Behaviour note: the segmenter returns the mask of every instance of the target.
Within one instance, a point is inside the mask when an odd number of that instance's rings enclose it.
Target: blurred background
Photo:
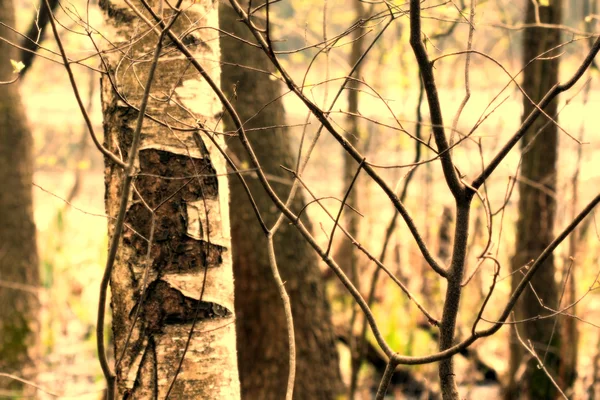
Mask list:
[[[42,316],[38,384],[64,398],[97,399],[105,383],[96,356],[95,326],[99,284],[107,253],[107,221],[104,208],[104,160],[92,145],[62,65],[39,57],[18,84],[34,140],[35,171],[33,181],[34,209],[40,265]],[[452,150],[461,174],[472,178],[481,170],[482,159],[489,160],[521,124],[522,94],[510,79],[522,70],[522,24],[527,1],[490,0],[477,2],[472,48],[490,57],[472,54],[470,64],[470,97],[456,125],[457,132],[468,133],[479,123],[471,138]],[[397,129],[398,121],[406,131],[415,132],[420,89],[418,71],[408,40],[408,17],[399,17],[375,44],[360,70],[360,78],[369,84],[358,89],[358,146],[370,162],[387,166],[411,164],[415,153],[414,140]],[[274,32],[279,50],[291,52],[279,56],[284,65],[313,101],[327,109],[352,65],[353,38],[345,36],[327,51],[312,45],[344,33],[356,20],[386,10],[382,4],[363,3],[361,16],[344,0],[283,1],[272,7]],[[562,129],[585,144],[581,145],[565,133],[560,133],[556,219],[557,232],[599,191],[600,127],[598,69],[593,67],[576,86],[560,97],[558,120]],[[600,349],[600,302],[597,279],[600,242],[596,216],[578,233],[576,255],[565,241],[555,252],[556,280],[562,289],[573,257],[572,279],[576,282],[577,297],[585,295],[576,307],[579,337],[578,375],[571,398],[596,399]],[[447,265],[451,249],[453,231],[453,199],[448,191],[438,162],[418,166],[408,187],[405,202],[430,249]],[[486,188],[494,217],[493,252],[504,267],[485,315],[498,315],[511,291],[509,262],[514,253],[517,193],[516,188],[505,209],[501,208],[517,174],[520,154],[517,149],[508,156],[488,182]],[[404,355],[424,355],[437,351],[437,342],[422,315],[390,279],[379,279],[373,309],[389,345]],[[471,356],[455,356],[469,398],[497,398],[508,367],[508,329],[502,329],[498,334],[474,344]],[[445,288],[426,265],[405,224],[399,220],[387,247],[386,264],[425,305],[440,305]],[[424,1],[423,31],[431,38],[425,43],[431,59],[466,49],[469,32],[468,15],[457,1]],[[343,151],[336,141],[323,131],[303,176],[307,185],[335,215],[345,191]],[[588,52],[590,42],[582,32],[597,32],[593,1],[564,0],[560,72],[561,82],[570,77]],[[362,175],[357,182],[358,242],[378,256],[394,209],[378,187]],[[97,30],[103,32],[105,17],[94,1],[71,0],[56,11],[67,54],[94,68],[99,65],[94,46],[73,20],[72,15],[86,15]],[[435,62],[435,71],[445,122],[450,127],[465,93],[465,54],[446,57]],[[456,337],[465,337],[493,278],[493,265],[485,263],[465,289]],[[283,97],[293,149],[312,138],[320,125],[292,93]],[[103,132],[98,73],[80,65],[73,65],[76,80],[97,132]],[[472,275],[487,241],[486,214],[480,202],[474,201],[466,276]],[[322,275],[325,280],[335,326],[346,326],[352,317],[351,299],[323,264]],[[321,245],[326,246],[333,221],[316,205],[306,209],[313,223],[313,232]],[[35,17],[38,2],[15,0],[17,31],[26,32]],[[365,255],[357,254],[360,290],[366,297],[375,267]],[[342,130],[348,127],[348,95],[344,92],[328,115]],[[380,371],[370,363],[364,363],[359,379],[361,391],[367,399]],[[392,187],[401,188],[411,168],[384,168],[377,170]],[[407,368],[422,382],[437,382],[437,365],[424,365]],[[371,43],[384,24],[383,17],[366,22],[363,32],[365,43]],[[338,343],[343,380],[349,383],[351,358],[346,344]],[[425,101],[421,136],[428,142],[431,132]],[[56,52],[56,44],[48,31],[41,47]],[[333,243],[338,255],[345,257],[341,238]],[[99,35],[93,35],[101,49],[109,44]],[[389,394],[400,399],[406,395],[401,387]],[[496,380],[486,376],[487,367],[496,372]],[[433,153],[424,149],[422,159],[432,158]],[[46,56],[58,61],[57,55],[42,51]]]

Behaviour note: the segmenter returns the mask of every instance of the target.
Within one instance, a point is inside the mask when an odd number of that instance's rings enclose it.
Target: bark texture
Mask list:
[[[0,194],[0,371],[28,377],[35,353],[36,342],[39,332],[38,320],[39,301],[36,290],[39,283],[39,276],[35,226],[33,218],[32,189],[33,159],[33,142],[21,101],[17,82],[10,84],[0,84],[0,181],[3,185]],[[16,76],[12,72],[10,60],[17,59],[15,48],[0,40],[0,81],[5,82],[13,80]],[[13,0],[0,0],[0,21],[11,27],[15,26]],[[0,390],[21,390],[21,384],[0,377]],[[0,37],[10,40],[14,43],[18,39],[11,31],[0,26]]]
[[[237,320],[238,356],[243,399],[279,400],[284,398],[288,371],[288,347],[284,311],[268,262],[267,241],[251,208],[246,194],[237,180],[231,177],[231,213]],[[297,367],[294,399],[334,399],[341,389],[339,363],[329,309],[315,254],[294,227],[285,222],[275,236],[275,250],[281,275],[291,299],[297,350]],[[239,114],[247,129],[285,124],[285,116],[282,101],[277,99],[281,92],[281,84],[256,70],[270,70],[269,61],[260,50],[223,35],[221,39],[222,55],[222,87]],[[292,153],[288,131],[284,128],[248,131],[249,140],[278,194],[284,198],[289,191],[292,177],[279,166],[295,167],[295,159]],[[247,174],[247,181],[267,225],[272,226],[279,214],[255,176]],[[220,9],[221,29],[251,41],[249,29],[239,22],[230,7],[222,5]],[[248,158],[237,137],[230,137],[228,147],[241,168],[248,168]],[[297,195],[292,207],[297,213],[303,205],[301,196]],[[225,131],[235,131],[232,121],[225,117]]]
[[[541,116],[531,127],[522,141],[521,181],[519,185],[519,216],[517,224],[516,251],[512,261],[513,270],[519,270],[538,256],[553,239],[556,202],[554,195],[556,187],[556,164],[558,148],[558,126]],[[560,31],[555,29],[526,28],[523,35],[523,59],[524,65],[542,54],[543,59],[533,61],[525,68],[522,87],[536,104],[558,81],[559,59],[556,52],[544,53],[560,43]],[[537,362],[528,356],[516,338],[514,329],[511,334],[510,383],[506,398],[517,399],[553,399],[558,393],[543,370],[537,367]],[[557,306],[558,293],[555,278],[554,258],[552,254],[531,281],[532,289],[524,291],[517,306],[515,316],[518,320],[531,318],[548,313],[539,302],[553,308]],[[546,367],[554,377],[559,367],[560,330],[553,330],[555,319],[540,319],[515,326],[524,341],[530,340],[539,356],[544,359]],[[551,0],[548,7],[539,5],[539,15],[541,23],[556,24],[561,23],[561,0]],[[527,2],[526,23],[535,23],[534,2]],[[534,107],[528,99],[524,98],[523,103],[524,108],[523,119],[527,117]],[[553,101],[545,110],[548,115],[556,117],[557,101]],[[517,271],[512,279],[514,289],[524,274]],[[514,376],[522,362],[528,363],[522,376]]]
[[[239,399],[239,384],[235,346],[235,327],[228,205],[228,187],[225,172],[224,159],[208,137],[217,126],[221,115],[221,105],[212,90],[185,58],[165,39],[152,86],[151,97],[146,114],[169,125],[164,125],[145,118],[143,126],[134,187],[127,209],[124,232],[111,278],[114,342],[118,398],[165,398],[168,390],[172,399]],[[109,59],[112,79],[119,91],[118,97],[106,75],[102,81],[103,108],[106,147],[127,159],[136,155],[128,154],[138,112],[123,101],[139,107],[158,37],[120,1],[100,1],[116,31],[113,37],[120,45],[132,41],[125,53],[115,52]],[[217,3],[184,1],[181,7],[183,13],[172,28],[216,82],[220,80],[218,60],[220,55],[217,32],[213,29],[192,29],[199,27],[216,27],[218,22]],[[125,177],[121,169],[107,160],[105,175],[107,214],[116,217]],[[207,127],[198,131],[205,145],[196,146],[189,127]],[[176,382],[172,383],[185,351],[185,355]],[[165,6],[165,22],[172,17],[171,10]],[[222,136],[216,134],[213,139],[224,146]],[[142,11],[143,4],[134,0],[135,5]],[[156,12],[158,2],[151,2]]]

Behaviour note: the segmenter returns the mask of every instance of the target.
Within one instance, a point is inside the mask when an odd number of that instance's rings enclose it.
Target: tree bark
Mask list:
[[[32,183],[33,167],[33,139],[27,123],[18,88],[18,82],[11,84],[0,84],[0,181],[3,185],[0,194],[0,371],[30,378],[31,369],[36,353],[36,339],[39,335],[38,315],[39,305],[37,290],[39,283],[38,260],[36,242],[36,232],[33,216]],[[18,60],[15,49],[4,41],[0,41],[0,82],[12,81],[16,76],[12,72],[10,59]],[[13,0],[0,0],[0,21],[11,27],[15,27]],[[0,390],[21,390],[22,385],[14,381],[9,381],[3,378],[0,382]],[[17,39],[15,34],[0,26],[0,36],[13,42]]]
[[[519,185],[519,194],[516,251],[512,261],[513,271],[519,271],[531,260],[535,259],[553,239],[555,213],[556,165],[558,146],[558,126],[541,116],[532,126],[521,141],[522,149],[521,181]],[[549,399],[556,397],[557,392],[543,370],[537,367],[535,360],[524,358],[524,350],[516,338],[516,328],[524,341],[530,340],[539,356],[543,359],[546,367],[554,377],[559,367],[560,329],[553,330],[554,319],[542,319],[513,326],[511,334],[510,381],[506,398]],[[532,62],[525,68],[522,87],[536,104],[558,81],[559,58],[557,52],[544,53],[560,43],[560,29],[526,28],[523,35],[523,60],[525,64]],[[530,289],[523,293],[517,306],[515,316],[517,320],[531,318],[548,313],[539,302],[553,308],[557,306],[558,293],[555,278],[554,258],[552,254],[532,279],[531,284],[535,292]],[[541,23],[556,24],[561,23],[561,0],[551,0],[548,7],[531,1],[527,3],[526,23],[535,23],[535,7],[539,7],[539,15]],[[527,117],[534,108],[529,99],[524,98],[523,103],[524,108],[523,119]],[[557,109],[557,99],[544,109],[549,116],[556,117]],[[514,377],[520,364],[528,361],[523,377]],[[523,276],[521,271],[511,276],[514,289]],[[543,59],[530,61],[541,54]],[[532,187],[531,182],[542,187]]]
[[[237,320],[238,352],[242,397],[246,399],[277,400],[284,398],[288,369],[288,344],[284,311],[268,262],[267,240],[249,204],[247,196],[238,180],[231,177],[231,213]],[[295,229],[285,221],[275,235],[274,245],[281,276],[291,300],[297,350],[295,399],[334,399],[341,390],[339,363],[329,308],[315,253]],[[261,51],[222,34],[222,87],[248,129],[285,125],[285,115],[281,98],[281,84],[260,71],[272,70],[270,62]],[[272,180],[273,187],[282,198],[286,198],[293,178],[279,166],[295,167],[288,129],[281,127],[247,131],[248,138],[264,170]],[[279,215],[255,175],[246,174],[248,184],[267,226],[271,227]],[[249,29],[237,20],[235,13],[228,5],[221,5],[220,10],[221,29],[247,40],[252,40]],[[228,139],[228,147],[241,168],[248,168],[249,161],[246,153],[236,136]],[[297,194],[291,208],[298,212],[303,207],[303,198]],[[232,121],[225,117],[225,131],[236,131]],[[303,217],[305,225],[309,222]]]
[[[146,114],[166,124],[144,119],[139,154],[128,154],[139,112],[125,103],[123,98],[138,108],[142,99],[158,37],[123,2],[103,0],[100,5],[106,10],[116,31],[114,41],[123,44],[131,41],[125,53],[113,52],[109,59],[111,76],[119,91],[118,97],[107,75],[101,79],[106,147],[123,158],[136,157],[136,174],[126,212],[126,224],[111,277],[114,346],[116,362],[117,398],[169,398],[210,399],[239,399],[239,383],[236,360],[232,264],[230,246],[228,191],[224,159],[208,136],[224,147],[222,135],[213,134],[220,120],[222,106],[211,89],[186,59],[165,39],[153,82]],[[218,18],[216,3],[209,1],[184,1],[180,8],[182,12],[172,29],[181,39],[218,84],[220,78],[218,34],[216,30]],[[119,167],[107,160],[105,174],[107,214],[116,218],[126,176]],[[164,5],[164,22],[173,18],[172,9]],[[203,144],[197,145],[192,136],[199,133]],[[151,2],[155,12],[159,12],[158,2]],[[141,10],[145,9],[139,1],[132,1]],[[110,223],[109,234],[114,234],[114,224]],[[189,127],[199,127],[195,133]]]

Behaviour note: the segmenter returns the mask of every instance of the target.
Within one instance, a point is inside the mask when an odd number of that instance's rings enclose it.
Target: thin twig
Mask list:
[[[471,55],[470,50],[472,49],[473,35],[475,30],[474,23],[476,0],[471,0],[471,6],[469,22],[470,23],[468,39],[467,44],[467,53],[465,63],[464,75],[465,81],[465,95],[462,100],[457,111],[452,124],[452,128],[449,145],[452,146],[453,142],[454,133],[456,130],[462,112],[470,98],[471,94],[470,87],[470,67]]]
[[[292,400],[295,382],[296,366],[296,349],[294,328],[292,310],[290,300],[285,288],[284,284],[279,273],[273,242],[274,236],[272,232],[267,235],[267,244],[269,260],[269,264],[278,289],[278,291],[284,307],[288,337],[288,351],[289,365],[288,378],[286,392],[286,400]]]
[[[84,119],[92,139],[95,145],[101,153],[120,167],[125,168],[126,164],[114,154],[104,147],[98,140],[94,130],[93,125],[84,105],[76,82],[68,59],[57,29],[54,17],[49,0],[45,0],[47,6],[50,14],[50,21],[55,40],[59,48],[62,59],[69,78],[70,83],[81,113]]]
[[[472,186],[477,190],[498,166],[506,156],[525,134],[542,112],[542,110],[556,98],[559,94],[568,90],[574,86],[584,74],[589,67],[600,50],[600,36],[595,42],[584,60],[570,79],[565,83],[554,86],[542,99],[528,116],[518,130],[496,155],[484,170],[473,181]]]
[[[100,363],[107,382],[107,395],[109,400],[113,400],[115,395],[115,377],[109,365],[105,350],[104,335],[104,327],[105,311],[107,296],[107,292],[113,267],[116,259],[116,255],[120,240],[125,218],[130,192],[135,170],[135,162],[141,138],[141,131],[151,89],[155,73],[162,48],[162,43],[167,29],[165,29],[161,33],[156,45],[153,59],[148,72],[148,77],[141,103],[135,129],[132,135],[132,143],[128,153],[129,159],[125,168],[125,175],[117,218],[114,225],[106,264],[100,287],[99,303],[96,329],[98,354]],[[169,28],[177,20],[178,12],[171,21],[167,28]]]
[[[339,224],[339,220],[347,200],[358,177],[364,163],[364,159],[359,165],[355,174],[343,198],[337,215],[334,221],[334,224],[330,236],[329,242],[326,250],[326,254],[329,254],[332,246],[333,241],[336,228]]]
[[[421,37],[421,16],[420,12],[421,0],[410,0],[410,43],[416,58],[420,71],[428,101],[430,112],[430,116],[433,126],[433,134],[440,154],[440,158],[444,175],[449,188],[456,199],[465,195],[465,189],[456,172],[452,158],[451,152],[448,151],[449,145],[445,135],[443,120],[439,98],[433,72],[433,66],[429,60],[428,56]]]
[[[556,382],[550,373],[545,366],[543,362],[539,357],[535,351],[531,343],[528,339],[529,346],[524,342],[519,333],[517,328],[515,327],[516,336],[524,348],[534,357],[537,362],[537,367],[543,370],[546,375],[556,389],[557,389],[564,399],[569,400],[568,398]],[[536,0],[531,0],[534,1]]]
[[[324,112],[316,105],[307,98],[275,56],[269,52],[269,47],[260,33],[254,30],[248,16],[236,0],[230,0],[231,4],[240,17],[249,27],[257,40],[261,45],[273,64],[281,74],[287,85],[314,115],[319,121],[342,146],[357,162],[361,162],[365,157],[350,144],[333,126],[327,117],[327,113]],[[443,275],[443,269],[435,260],[432,256],[422,238],[412,218],[405,207],[395,194],[393,189],[388,186],[383,179],[376,171],[365,162],[364,170],[385,193],[404,219],[416,242],[424,257],[434,270]],[[361,62],[366,54],[366,51],[357,63]],[[389,24],[383,28],[382,33]],[[390,23],[394,19],[390,18]]]

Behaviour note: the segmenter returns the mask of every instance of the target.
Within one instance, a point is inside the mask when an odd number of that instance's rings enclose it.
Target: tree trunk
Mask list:
[[[347,90],[348,96],[348,104],[347,131],[345,137],[352,146],[358,149],[363,147],[360,142],[361,137],[365,139],[364,134],[360,128],[359,91],[362,87],[358,81],[350,80]],[[336,258],[356,288],[360,290],[358,250],[350,240],[344,237],[336,254]],[[349,330],[351,361],[350,368],[351,372],[349,394],[350,399],[354,399],[358,386],[358,377],[361,364],[361,350],[355,340],[354,329],[356,316],[359,311],[355,303],[351,302],[351,314]],[[345,207],[342,214],[342,221],[350,235],[359,241],[360,225],[359,215],[350,208],[358,210],[359,204],[360,181],[357,177],[346,199],[346,204],[350,207]],[[365,27],[361,24],[352,34],[352,43],[349,64],[353,66],[358,62],[363,53],[365,37]],[[357,163],[350,154],[344,151],[343,156],[344,163],[343,172],[343,187],[346,192],[354,180],[358,167]],[[357,1],[353,3],[356,19],[361,21],[365,14],[363,4]],[[363,62],[357,66],[352,78],[360,80]]]
[[[561,346],[561,363],[558,383],[565,390],[573,387],[578,376],[577,366],[579,357],[579,333],[576,319],[568,316],[561,316],[560,320],[562,331],[561,331],[563,343],[569,343],[569,346]],[[569,238],[568,256],[564,260],[564,266],[562,270],[566,272],[565,293],[561,305],[575,304],[569,311],[570,314],[577,315],[578,308],[576,303],[577,291],[576,271],[582,266],[579,255],[583,258],[584,251],[580,253],[578,248],[582,243],[582,235],[583,229],[577,229]],[[587,17],[596,14],[598,10],[597,0],[584,0],[579,3],[571,1],[567,3],[573,7],[581,6],[585,29],[588,32],[593,32],[596,23]],[[575,216],[577,212],[579,188],[579,172],[581,168],[582,146],[577,149],[577,159],[576,170],[571,181],[572,188],[571,217]],[[590,90],[590,84],[583,89],[583,106],[588,106]],[[590,36],[589,46],[593,45],[593,40]],[[584,130],[582,126],[580,133],[582,138]],[[575,260],[570,260],[571,256]]]
[[[31,369],[36,352],[36,339],[39,335],[38,315],[39,301],[37,294],[39,279],[35,224],[33,218],[32,186],[33,164],[33,142],[21,101],[17,83],[9,84],[0,84],[0,181],[3,185],[0,194],[0,371],[30,378]],[[10,59],[17,59],[15,48],[0,40],[0,82],[12,81],[16,76],[12,72]],[[15,27],[13,0],[0,0],[0,21],[11,27]],[[23,386],[19,383],[0,378],[0,390],[20,390]],[[0,36],[15,43],[17,39],[15,34],[0,26]]]
[[[345,137],[354,148],[361,148],[360,139],[364,139],[364,133],[360,130],[359,104],[359,92],[361,85],[356,80],[352,80],[347,84],[348,103],[347,132]],[[359,288],[358,255],[358,250],[350,240],[344,237],[336,257],[341,266],[357,288]],[[352,44],[349,64],[353,66],[362,57],[365,38],[365,29],[362,25],[352,33]],[[348,152],[344,151],[343,156],[344,162],[343,187],[346,191],[353,180],[359,165]],[[343,212],[343,221],[349,234],[358,240],[359,228],[359,215],[346,206]],[[357,179],[347,198],[345,203],[358,210],[358,196],[360,189]],[[361,2],[355,1],[354,6],[357,20],[362,19],[365,13]],[[361,63],[356,69],[352,77],[359,80],[363,64]]]
[[[111,277],[114,347],[117,364],[115,369],[118,398],[163,399],[168,395],[174,399],[239,399],[239,385],[236,358],[232,266],[230,246],[228,191],[224,159],[208,136],[217,128],[221,113],[221,105],[210,88],[185,58],[165,39],[152,84],[146,113],[164,124],[144,118],[139,154],[129,154],[138,111],[124,103],[123,98],[138,108],[142,99],[158,37],[121,2],[104,0],[100,4],[106,11],[119,36],[112,39],[119,44],[130,42],[123,52],[113,52],[109,59],[111,75],[120,92],[117,97],[107,75],[102,78],[103,107],[106,147],[126,160],[136,156],[136,175],[127,207],[123,234]],[[216,28],[218,15],[215,3],[208,1],[184,1],[179,9],[184,10],[171,29],[177,36],[189,29],[181,38],[215,81],[219,82],[219,52],[218,34],[215,29],[191,29],[198,26]],[[112,218],[116,217],[126,177],[119,167],[107,160],[105,174],[107,214]],[[196,145],[190,127],[196,127],[204,144]],[[173,10],[164,4],[164,21],[171,21]],[[222,135],[213,135],[216,142],[224,145]],[[132,1],[141,10],[145,9],[139,1]],[[114,234],[114,223],[110,223],[109,234]],[[158,14],[158,2],[150,2]]]
[[[529,130],[522,141],[521,181],[519,185],[519,216],[517,224],[516,252],[512,262],[513,271],[521,270],[527,263],[536,258],[553,239],[556,202],[554,196],[556,188],[556,168],[558,137],[557,125],[542,117],[537,120]],[[542,54],[543,59],[533,61],[525,68],[522,87],[536,104],[558,81],[559,58],[557,52],[544,53],[560,43],[560,31],[555,29],[526,28],[523,35],[523,61],[525,65]],[[537,367],[537,362],[526,353],[517,339],[513,327],[511,344],[510,373],[511,380],[507,398],[548,399],[556,397],[557,391],[542,369]],[[517,320],[531,318],[548,313],[539,302],[553,308],[557,306],[558,293],[555,278],[554,258],[552,254],[532,279],[531,284],[535,290],[525,290],[519,301],[515,316]],[[515,325],[525,343],[529,340],[551,374],[555,377],[559,366],[560,330],[553,330],[554,319],[543,319]],[[535,23],[535,7],[539,7],[539,15],[541,23],[556,24],[561,23],[561,0],[550,0],[549,6],[527,2],[526,23]],[[523,119],[535,108],[528,99],[523,99],[524,108]],[[556,117],[557,100],[544,109],[549,116]],[[527,365],[523,376],[514,377],[520,365],[525,360]],[[517,271],[512,277],[513,289],[524,275]],[[536,185],[542,185],[542,190]]]
[[[238,180],[231,177],[231,213],[237,320],[238,354],[243,399],[279,400],[284,398],[288,371],[288,344],[283,306],[269,266],[266,238],[249,204],[247,196]],[[329,309],[316,255],[294,227],[285,222],[275,235],[275,251],[281,275],[291,299],[297,350],[297,367],[294,399],[334,399],[341,390],[339,363]],[[281,93],[281,84],[256,70],[272,70],[269,59],[259,50],[222,34],[222,87],[244,122],[254,117],[244,125],[247,129],[286,124],[282,100],[278,99]],[[288,130],[283,128],[247,131],[250,142],[267,175],[274,178],[271,183],[279,195],[285,198],[291,187],[292,177],[279,166],[295,167]],[[268,227],[272,226],[279,214],[254,175],[246,174],[248,184]],[[232,9],[223,4],[220,8],[221,29],[248,40],[252,40],[249,29],[238,21]],[[247,154],[238,139],[232,136],[228,141],[228,147],[242,169],[249,165]],[[297,194],[292,207],[297,213],[303,207],[303,199]],[[225,117],[225,131],[235,131],[232,121]]]

